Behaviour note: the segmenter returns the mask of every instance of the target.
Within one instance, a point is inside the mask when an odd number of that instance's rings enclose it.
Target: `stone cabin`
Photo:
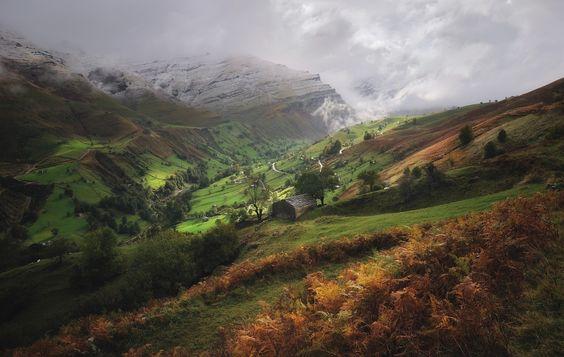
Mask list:
[[[305,213],[311,210],[317,206],[316,199],[306,194],[300,194],[302,195],[293,196],[273,203],[272,208],[272,216],[278,218],[286,219],[294,221],[296,220]]]

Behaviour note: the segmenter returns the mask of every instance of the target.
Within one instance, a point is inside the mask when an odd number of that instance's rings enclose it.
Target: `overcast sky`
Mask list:
[[[138,60],[210,53],[219,55],[250,54],[295,68],[320,73],[323,80],[336,88],[348,102],[364,113],[380,114],[392,111],[460,105],[519,94],[564,76],[564,0],[238,0],[0,0],[0,21],[2,27],[14,30],[43,46],[56,47],[69,44],[93,54]],[[358,88],[363,88],[368,97],[360,95]]]

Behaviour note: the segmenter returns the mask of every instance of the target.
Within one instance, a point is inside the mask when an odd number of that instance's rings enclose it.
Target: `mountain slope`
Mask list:
[[[296,136],[300,135],[319,137],[321,133],[326,133],[345,125],[353,119],[354,112],[329,85],[323,83],[317,75],[290,69],[285,66],[250,57],[232,57],[221,60],[215,60],[206,56],[197,58],[181,58],[168,61],[157,61],[148,63],[129,65],[128,69],[147,80],[153,87],[163,91],[175,98],[194,107],[207,109],[227,117],[258,125],[265,131],[275,133],[282,129],[285,135]],[[295,118],[287,123],[283,122],[289,117]]]

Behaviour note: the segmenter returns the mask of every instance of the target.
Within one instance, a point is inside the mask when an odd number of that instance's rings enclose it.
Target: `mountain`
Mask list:
[[[46,218],[60,211],[61,204],[70,209],[77,206],[72,200],[94,204],[117,193],[142,194],[150,206],[154,203],[152,195],[162,187],[185,186],[183,179],[175,181],[176,174],[185,176],[186,170],[193,170],[190,180],[214,179],[231,171],[238,165],[277,156],[299,142],[324,135],[328,127],[313,123],[314,115],[289,109],[292,104],[278,103],[263,107],[273,120],[271,124],[257,125],[239,118],[213,112],[205,108],[195,108],[158,88],[136,73],[117,68],[101,67],[71,55],[45,50],[12,33],[0,32],[0,176],[20,180],[15,183],[6,179],[0,182],[0,194],[3,200],[0,218],[2,227],[24,224],[30,229],[30,235],[40,241],[49,236],[54,221]],[[86,227],[84,218],[69,216],[62,219],[65,235],[78,236]],[[38,189],[28,189],[27,181],[46,186]],[[58,197],[62,189],[69,194],[68,198]]]
[[[208,56],[190,58],[178,58],[173,60],[134,64],[126,67],[132,72],[142,77],[156,89],[161,90],[173,97],[193,107],[213,111],[225,117],[239,120],[259,126],[268,131],[270,126],[283,129],[282,133],[293,135],[317,135],[321,132],[328,133],[346,125],[354,119],[354,112],[334,89],[321,81],[319,75],[291,69],[283,65],[273,63],[253,57],[230,57],[225,59],[215,60]],[[280,123],[291,118],[295,118],[287,125]]]

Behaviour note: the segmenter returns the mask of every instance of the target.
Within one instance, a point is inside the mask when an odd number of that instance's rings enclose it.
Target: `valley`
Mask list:
[[[251,57],[187,58],[105,67],[84,62],[78,71],[70,54],[51,53],[9,33],[1,33],[0,112],[0,220],[2,259],[0,274],[0,348],[15,356],[95,354],[234,355],[342,355],[422,353],[469,354],[497,351],[501,354],[553,353],[558,350],[558,328],[539,332],[538,341],[528,341],[525,332],[536,328],[533,316],[541,316],[548,325],[561,326],[561,318],[547,307],[560,304],[563,296],[561,285],[547,277],[546,270],[561,278],[564,153],[564,78],[516,97],[415,115],[396,115],[359,122],[352,108],[318,75]],[[293,222],[271,216],[271,204],[298,194],[310,195],[318,205]],[[542,307],[530,300],[535,293],[542,297]]]

